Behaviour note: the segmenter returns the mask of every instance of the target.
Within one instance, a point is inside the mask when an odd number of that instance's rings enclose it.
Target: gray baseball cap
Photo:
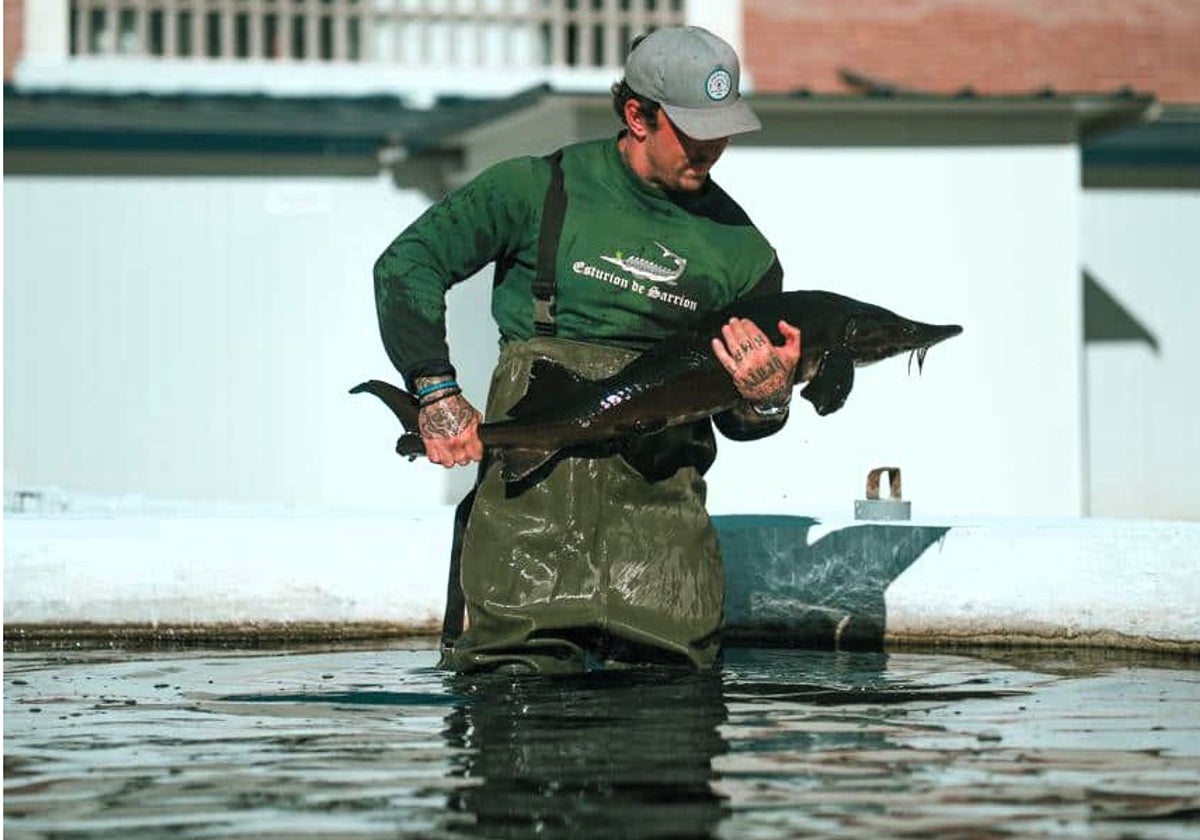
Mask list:
[[[629,54],[625,68],[625,81],[632,90],[642,96],[659,102],[671,121],[688,136],[702,140],[724,137],[760,129],[761,123],[753,111],[739,96],[740,63],[736,52],[729,44],[706,29],[689,26],[656,30],[645,37]]]

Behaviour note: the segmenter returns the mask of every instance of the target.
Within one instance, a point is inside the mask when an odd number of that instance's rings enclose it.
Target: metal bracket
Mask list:
[[[899,467],[877,467],[868,473],[866,484],[866,499],[855,501],[855,520],[907,520],[911,518],[911,503],[902,499],[901,471]],[[888,473],[890,497],[886,499],[879,499],[880,478],[883,473]]]

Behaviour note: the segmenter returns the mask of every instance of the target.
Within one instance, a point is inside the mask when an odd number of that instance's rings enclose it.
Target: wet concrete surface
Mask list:
[[[435,670],[436,652],[417,646],[294,650],[22,651],[6,653],[4,668],[4,833],[14,838],[720,837],[951,837],[1191,838],[1200,836],[1200,665],[1194,660],[1111,655],[1093,651],[968,655],[731,649],[719,674],[604,672],[569,678],[460,677]]]

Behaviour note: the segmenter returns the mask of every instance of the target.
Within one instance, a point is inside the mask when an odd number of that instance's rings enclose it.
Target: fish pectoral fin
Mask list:
[[[817,372],[801,392],[801,396],[810,401],[819,415],[823,416],[836,411],[843,406],[853,386],[854,378],[854,358],[844,349],[830,349],[824,353],[819,363]]]
[[[499,452],[501,478],[506,482],[515,482],[524,479],[548,461],[556,454],[556,450],[527,449],[519,448],[505,448]]]
[[[615,429],[620,435],[637,436],[654,434],[660,432],[668,426],[666,419],[662,418],[642,418],[632,423],[619,425]]]

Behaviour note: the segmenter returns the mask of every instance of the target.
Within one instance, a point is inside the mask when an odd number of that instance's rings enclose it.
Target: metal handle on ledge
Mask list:
[[[901,471],[899,467],[877,467],[869,471],[866,483],[866,499],[855,501],[855,520],[907,520],[911,518],[911,503],[902,499]],[[880,480],[883,473],[888,473],[890,497],[886,499],[879,499]]]

